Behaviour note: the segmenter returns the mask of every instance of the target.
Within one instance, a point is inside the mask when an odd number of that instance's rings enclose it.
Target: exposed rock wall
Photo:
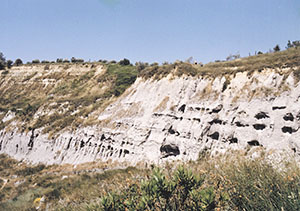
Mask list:
[[[267,69],[249,75],[245,72],[213,78],[214,77],[174,77],[170,75],[160,80],[146,80],[139,78],[125,93],[98,115],[99,124],[78,129],[72,132],[65,131],[59,134],[56,138],[48,139],[48,134],[42,134],[40,130],[33,130],[28,133],[4,129],[0,133],[0,152],[8,154],[18,159],[24,159],[32,162],[55,163],[79,163],[97,160],[108,160],[125,161],[132,164],[142,161],[153,162],[157,163],[166,160],[180,159],[185,160],[196,160],[201,152],[208,152],[214,154],[231,149],[240,149],[250,147],[262,147],[268,150],[284,150],[289,153],[300,154],[300,85],[288,68],[279,70]]]

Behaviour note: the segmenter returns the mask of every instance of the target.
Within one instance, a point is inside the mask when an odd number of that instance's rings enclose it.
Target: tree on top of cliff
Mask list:
[[[18,66],[23,64],[23,62],[19,57],[17,60],[16,58],[15,65]]]
[[[13,61],[11,60],[7,60],[6,65],[7,63],[7,68],[10,69],[12,67],[13,63]]]
[[[5,64],[6,60],[2,52],[0,52],[0,70],[3,70],[5,68]]]
[[[279,45],[278,44],[273,48],[274,52],[279,52],[281,50]]]
[[[299,47],[300,45],[300,40],[295,41],[291,42],[289,39],[287,45],[286,49],[292,48],[295,47]]]
[[[119,61],[120,66],[121,65],[125,65],[123,66],[127,65],[130,65],[130,61],[128,59],[124,58],[124,59]]]

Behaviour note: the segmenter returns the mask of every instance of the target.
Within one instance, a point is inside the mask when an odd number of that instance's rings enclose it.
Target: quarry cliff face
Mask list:
[[[103,107],[90,111],[86,118],[93,118],[93,122],[88,124],[80,124],[76,127],[67,127],[50,136],[48,132],[43,131],[44,127],[38,128],[20,129],[20,120],[16,120],[17,110],[2,111],[2,123],[9,122],[0,132],[0,153],[5,153],[17,159],[36,163],[40,162],[49,164],[56,163],[70,163],[74,164],[98,160],[104,161],[111,160],[134,164],[141,162],[158,163],[169,160],[195,160],[203,153],[214,155],[230,150],[249,149],[264,149],[270,153],[280,151],[299,156],[300,152],[300,82],[293,72],[297,67],[284,67],[280,68],[267,68],[251,72],[236,72],[231,74],[212,76],[189,76],[183,75],[179,77],[171,73],[158,80],[139,77],[121,96],[109,99]],[[38,119],[45,107],[41,106],[32,117]],[[19,80],[13,76],[9,76],[15,83]],[[58,107],[46,112],[54,112],[62,107]],[[100,66],[95,68],[100,72],[104,68]],[[52,88],[58,86],[55,81]],[[75,115],[73,111],[67,115]],[[1,96],[5,94],[2,88]],[[2,81],[1,87],[6,84]]]

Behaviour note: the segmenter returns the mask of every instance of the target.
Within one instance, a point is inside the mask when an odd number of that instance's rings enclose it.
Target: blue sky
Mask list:
[[[101,59],[116,60],[127,58],[132,61],[157,62],[184,60],[191,56],[196,60],[206,63],[218,59],[223,60],[230,54],[240,53],[242,57],[259,50],[265,52],[279,44],[283,50],[288,40],[300,40],[300,0],[253,0],[249,1],[241,0],[0,0],[0,11],[0,52],[3,52],[7,59],[13,59],[20,58],[24,61],[30,61],[34,59],[47,60],[56,60],[56,58],[69,58],[74,57],[92,61]]]

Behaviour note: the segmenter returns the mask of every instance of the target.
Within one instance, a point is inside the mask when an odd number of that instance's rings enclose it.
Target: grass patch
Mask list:
[[[62,65],[61,70],[53,72],[46,72],[41,76],[37,76],[37,71],[28,75],[25,71],[23,78],[21,73],[19,78],[9,78],[9,80],[2,78],[0,82],[0,92],[3,92],[0,98],[0,111],[6,113],[10,110],[16,114],[15,120],[22,122],[22,128],[44,128],[44,133],[50,133],[54,135],[61,130],[75,128],[87,122],[95,122],[95,118],[89,114],[98,109],[102,109],[112,97],[119,96],[136,80],[137,74],[136,67],[128,65],[124,66],[117,64],[109,64],[104,67],[106,70],[102,73],[96,73],[97,63],[91,66],[85,67],[78,66],[84,70],[73,73],[67,72]],[[0,127],[4,128],[7,124],[2,123],[0,118]],[[42,70],[44,65],[39,64]],[[45,80],[48,85],[43,85]],[[5,114],[0,117],[3,118]]]
[[[270,53],[259,55],[238,59],[231,61],[215,62],[209,63],[203,66],[180,62],[173,64],[168,64],[160,66],[156,65],[147,67],[140,72],[139,76],[146,79],[153,78],[157,80],[171,73],[177,76],[180,76],[184,74],[188,76],[197,76],[216,77],[222,75],[226,75],[235,74],[239,72],[246,72],[250,75],[255,71],[260,71],[267,68],[275,69],[278,68],[294,68],[300,66],[300,48],[292,48],[287,50],[279,52]]]
[[[300,210],[300,170],[296,163],[292,162],[283,163],[280,169],[269,164],[263,156],[256,159],[246,159],[242,153],[233,152],[230,154],[214,158],[203,157],[200,161],[186,163],[182,166],[175,163],[167,164],[162,168],[154,167],[152,171],[148,169],[139,169],[132,167],[121,169],[103,170],[108,167],[112,167],[111,164],[92,163],[79,165],[76,169],[70,165],[59,166],[55,165],[45,167],[25,165],[3,155],[0,156],[0,175],[3,185],[3,179],[10,179],[1,192],[0,199],[0,209],[8,208],[12,210],[32,209],[36,198],[44,197],[43,207],[47,205],[54,210],[189,210]],[[15,185],[18,181],[20,185]]]

